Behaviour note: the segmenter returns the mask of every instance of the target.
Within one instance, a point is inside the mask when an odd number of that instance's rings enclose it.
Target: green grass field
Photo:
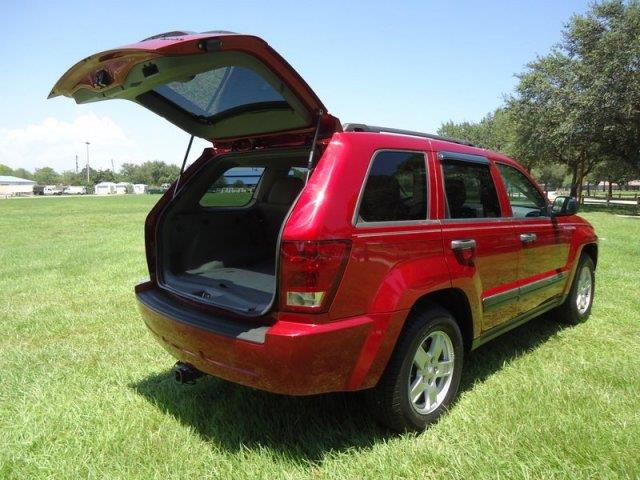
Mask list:
[[[251,199],[253,194],[250,192],[219,192],[206,192],[199,202],[204,207],[242,206],[247,205]]]
[[[480,348],[467,359],[459,400],[438,424],[421,435],[397,436],[377,427],[364,409],[360,395],[340,394],[307,398],[280,397],[206,377],[193,386],[178,386],[169,374],[173,361],[147,332],[136,311],[132,286],[146,275],[142,221],[157,196],[130,196],[110,198],[47,198],[0,200],[0,478],[41,478],[163,478],[461,478],[639,478],[640,467],[640,218],[622,218],[602,212],[584,214],[595,225],[601,238],[596,301],[590,321],[568,329],[545,317],[534,321]]]

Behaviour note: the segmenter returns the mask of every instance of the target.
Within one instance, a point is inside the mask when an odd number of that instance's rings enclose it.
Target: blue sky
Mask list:
[[[188,138],[187,134],[139,106],[125,101],[111,101],[79,106],[66,97],[45,100],[50,89],[66,68],[92,53],[130,43],[157,33],[179,29],[198,31],[220,29],[260,35],[299,71],[333,114],[345,122],[357,122],[434,132],[443,121],[477,120],[501,104],[503,95],[512,91],[516,81],[514,75],[539,54],[545,54],[560,38],[561,29],[572,14],[585,12],[589,4],[585,1],[516,1],[316,2],[294,1],[244,2],[142,2],[12,2],[0,1],[0,57],[3,65],[0,85],[0,164],[31,169],[48,165],[60,170],[73,169],[77,154],[82,167],[86,158],[84,141],[90,141],[91,164],[96,168],[109,168],[112,158],[115,164],[156,159],[180,164]],[[206,142],[194,144],[193,159]]]

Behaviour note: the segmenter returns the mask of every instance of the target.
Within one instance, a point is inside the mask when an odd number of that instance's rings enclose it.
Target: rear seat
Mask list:
[[[303,188],[304,184],[302,179],[290,176],[277,179],[273,184],[267,196],[266,201],[259,204],[258,209],[264,222],[264,232],[269,245],[275,246],[283,221],[293,202]]]

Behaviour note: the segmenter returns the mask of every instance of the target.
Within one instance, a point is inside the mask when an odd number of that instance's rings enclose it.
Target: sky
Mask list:
[[[151,160],[181,164],[189,134],[133,102],[117,100],[81,105],[66,97],[45,100],[52,86],[69,67],[88,55],[138,41],[154,34],[176,30],[200,31],[225,30],[261,36],[302,75],[332,114],[342,121],[433,132],[445,121],[477,121],[500,105],[516,84],[515,75],[537,56],[546,54],[561,38],[561,29],[573,14],[586,12],[588,1],[427,1],[404,2],[286,1],[248,2],[238,0],[223,2],[137,1],[104,3],[71,1],[43,2],[0,0],[0,58],[3,66],[0,77],[0,162],[14,168],[34,169],[49,166],[59,171],[75,169],[76,154],[81,169],[86,161],[88,141],[91,167],[99,169]],[[195,159],[208,142],[195,141],[190,160]]]

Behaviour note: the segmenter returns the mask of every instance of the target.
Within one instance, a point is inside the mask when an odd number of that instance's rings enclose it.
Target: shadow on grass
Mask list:
[[[491,375],[501,369],[504,364],[530,352],[543,344],[550,338],[567,326],[554,319],[551,313],[547,313],[524,324],[483,345],[469,354],[466,359],[461,379],[460,392],[472,389],[474,384],[483,382]]]
[[[290,397],[266,393],[209,377],[202,378],[195,385],[185,386],[176,384],[171,370],[145,378],[131,387],[160,409],[192,428],[204,439],[230,451],[263,448],[269,449],[295,461],[316,462],[322,459],[326,453],[366,448],[387,438],[392,438],[394,434],[378,426],[368,413],[361,393],[350,394],[342,393],[305,397]],[[479,348],[470,355],[465,363],[460,391],[470,390],[477,382],[482,382],[508,362],[538,347],[563,327],[546,315],[524,325]]]

